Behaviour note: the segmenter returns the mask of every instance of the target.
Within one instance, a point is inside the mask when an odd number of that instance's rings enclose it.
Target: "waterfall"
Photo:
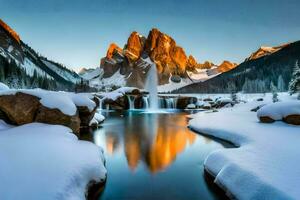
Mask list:
[[[143,96],[143,108],[145,109],[149,109],[149,105],[148,98],[147,96]]]
[[[169,109],[174,109],[175,107],[175,99],[172,97],[168,98],[165,99],[166,103],[166,108]]]
[[[149,109],[153,111],[153,110],[157,110],[159,108],[158,103],[158,93],[157,88],[158,82],[157,73],[157,69],[155,64],[152,64],[147,74],[146,85],[145,83],[145,88],[149,93],[149,98],[150,104]]]
[[[134,103],[135,101],[135,96],[133,95],[127,95],[128,100],[129,104],[129,109],[131,110],[135,109]]]
[[[99,110],[100,110],[104,109],[102,107],[103,101],[100,97],[99,100]]]

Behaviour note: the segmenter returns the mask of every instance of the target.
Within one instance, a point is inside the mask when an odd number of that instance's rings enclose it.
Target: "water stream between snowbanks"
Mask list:
[[[207,184],[205,176],[203,163],[208,154],[216,149],[230,147],[232,146],[222,141],[215,141],[209,138],[195,133],[187,127],[187,113],[181,112],[168,112],[156,114],[144,113],[140,111],[130,111],[121,113],[113,112],[104,112],[106,119],[100,128],[94,131],[92,138],[93,142],[104,149],[108,174],[107,181],[99,199],[191,199],[220,199],[220,196]]]

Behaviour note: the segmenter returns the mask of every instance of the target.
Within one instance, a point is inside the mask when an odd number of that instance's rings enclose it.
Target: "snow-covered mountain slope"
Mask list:
[[[73,83],[78,83],[80,81],[80,77],[73,71],[69,70],[65,68],[64,68],[58,64],[48,60],[41,59],[44,64],[50,69],[55,72],[60,76],[67,81],[69,81]]]
[[[0,81],[4,82],[11,87],[20,88],[29,88],[40,87],[46,89],[50,89],[54,90],[58,89],[63,90],[73,90],[76,83],[80,81],[79,75],[63,66],[55,62],[51,61],[46,58],[41,56],[34,50],[23,42],[20,38],[8,25],[1,21],[0,26]]]

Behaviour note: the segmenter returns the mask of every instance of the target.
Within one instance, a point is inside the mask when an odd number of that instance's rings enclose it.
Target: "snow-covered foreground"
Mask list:
[[[188,125],[195,131],[209,135],[229,141],[238,146],[238,148],[226,149],[220,149],[211,153],[207,158],[205,162],[205,167],[209,173],[216,177],[215,182],[221,187],[228,192],[228,195],[232,195],[238,199],[300,199],[300,193],[299,187],[300,183],[300,126],[289,125],[280,121],[270,124],[266,124],[260,123],[255,112],[250,112],[251,109],[259,105],[271,102],[270,94],[266,101],[251,101],[239,104],[232,108],[226,108],[222,109],[218,112],[208,113],[199,113],[191,116],[192,118]],[[286,94],[280,94],[278,98],[284,101],[291,100],[296,101],[294,97],[290,97]]]
[[[85,195],[87,184],[91,181],[100,181],[105,179],[106,175],[106,170],[103,163],[104,159],[102,151],[98,146],[86,141],[79,141],[69,128],[63,126],[35,123],[14,127],[6,124],[0,119],[0,179],[0,199],[41,199],[45,200],[62,199],[85,199]]]

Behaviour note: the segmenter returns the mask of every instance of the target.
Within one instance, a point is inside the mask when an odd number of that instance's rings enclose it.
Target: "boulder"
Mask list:
[[[14,95],[6,95],[0,96],[0,110],[2,110],[12,124],[21,125],[33,122],[35,117],[36,113],[40,106],[39,98],[38,97],[23,93],[19,92],[18,92]]]
[[[75,134],[79,135],[80,131],[80,124],[81,122],[78,113],[72,116],[66,115],[59,110],[57,109],[53,109],[45,107],[42,105],[40,105],[34,121],[42,123],[53,124],[57,124],[66,126],[72,129],[72,130]]]
[[[276,121],[268,116],[261,116],[263,117],[259,117],[260,121],[260,122],[265,123],[272,123]]]
[[[180,109],[184,109],[186,108],[188,104],[196,104],[197,102],[197,98],[193,97],[185,97],[179,96],[177,100],[176,108]]]
[[[283,118],[284,123],[285,122],[289,124],[298,125],[300,125],[300,115],[289,115]]]
[[[77,112],[75,115],[71,116],[65,114],[58,109],[54,109],[46,107],[39,102],[40,98],[32,95],[20,92],[15,93],[17,94],[11,95],[4,95],[0,96],[0,118],[11,124],[21,125],[34,122],[38,122],[52,124],[57,124],[66,126],[72,129],[75,134],[79,134],[80,128],[82,126],[88,126],[96,111],[97,107],[96,106],[92,112],[87,107],[83,106],[77,106]],[[93,98],[97,106],[99,105],[99,99]]]

